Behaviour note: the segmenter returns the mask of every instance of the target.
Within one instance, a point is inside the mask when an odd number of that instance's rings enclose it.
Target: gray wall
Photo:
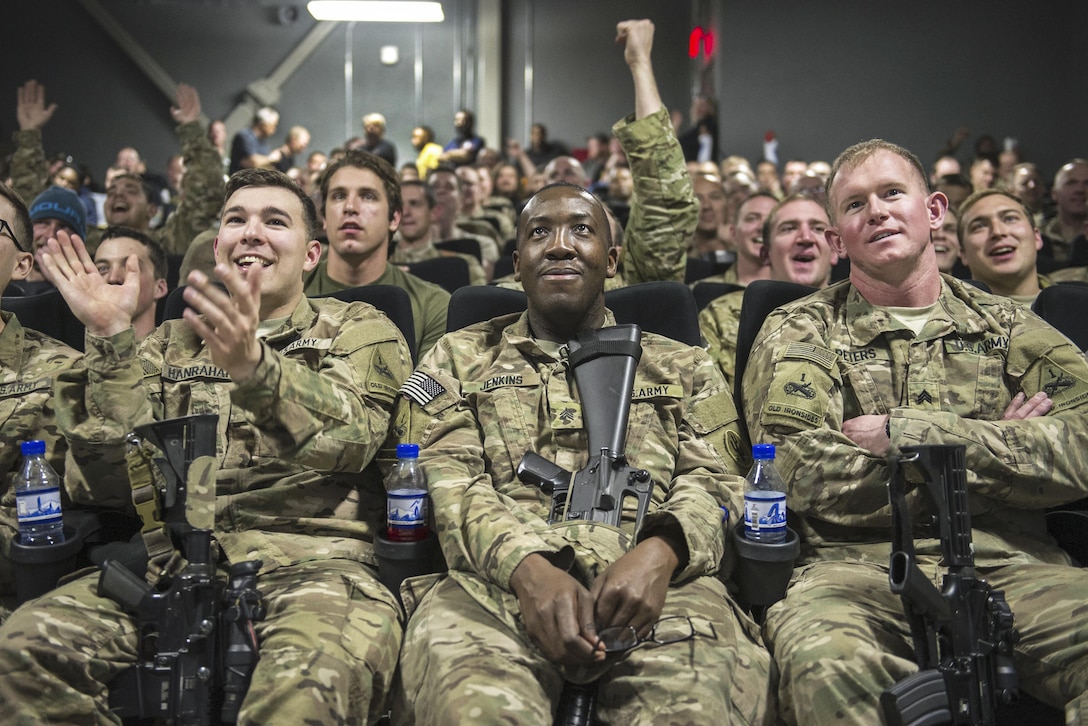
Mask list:
[[[1088,154],[1088,69],[1084,58],[1088,3],[1059,0],[969,2],[965,0],[926,0],[890,5],[869,0],[837,0],[833,4],[793,0],[771,3],[721,3],[722,50],[718,76],[723,108],[724,148],[759,157],[763,132],[773,128],[780,139],[779,158],[831,159],[848,144],[878,135],[911,148],[928,164],[957,126],[968,126],[974,132],[959,153],[962,161],[970,161],[977,134],[1017,138],[1027,158],[1038,162],[1048,177],[1067,159]]]
[[[584,0],[536,0],[535,2],[508,2],[507,76],[504,127],[508,133],[526,143],[532,122],[545,123],[551,138],[561,140],[571,146],[583,146],[587,134],[609,132],[614,122],[633,111],[633,89],[621,47],[614,44],[616,22],[629,18],[649,17],[655,23],[654,60],[662,99],[669,108],[689,109],[691,90],[687,40],[691,25],[691,3],[687,0],[629,0],[625,2],[588,2]],[[531,65],[532,74],[531,93],[527,93],[524,66]]]
[[[16,126],[14,107],[17,87],[31,77],[46,85],[48,99],[60,107],[43,133],[47,152],[64,150],[90,165],[99,180],[121,146],[132,145],[139,149],[153,169],[163,169],[167,157],[178,150],[167,98],[132,62],[80,4],[72,0],[4,0],[0,5],[0,26],[9,30],[0,50],[0,140],[5,144]],[[208,118],[225,118],[242,98],[248,84],[269,74],[316,24],[300,2],[297,21],[283,26],[275,17],[280,4],[254,0],[99,0],[101,6],[158,62],[172,79],[196,85]],[[398,147],[398,161],[415,158],[408,138],[415,123],[431,123],[441,142],[452,134],[453,111],[466,99],[454,96],[461,88],[471,90],[469,72],[454,81],[455,51],[465,48],[460,32],[473,21],[474,2],[445,0],[446,22],[440,25],[410,24],[356,24],[352,30],[353,80],[351,102],[352,135],[362,135],[361,115],[374,109],[386,114],[390,138]],[[292,124],[305,124],[313,134],[311,149],[328,150],[346,141],[345,57],[347,26],[341,23],[285,83],[277,107],[281,112],[281,134]],[[383,66],[378,57],[382,45],[397,45],[401,55],[397,65]],[[421,83],[417,87],[415,65],[418,47],[422,61]]]
[[[1088,3],[1045,0],[1028,4],[1018,0],[919,0],[894,6],[863,0],[815,3],[810,0],[781,0],[771,3],[716,2],[719,48],[714,70],[722,107],[723,150],[759,158],[763,132],[773,128],[780,139],[779,157],[832,158],[844,145],[878,135],[908,145],[927,162],[957,125],[1016,139],[1048,176],[1068,157],[1088,155],[1088,80],[1083,55]],[[430,123],[443,143],[452,133],[452,114],[459,105],[474,106],[480,46],[502,42],[502,114],[490,125],[524,141],[531,121],[545,122],[553,137],[580,147],[586,134],[605,129],[632,107],[630,80],[613,40],[615,21],[630,16],[651,16],[658,27],[655,58],[666,104],[687,111],[694,69],[685,52],[693,2],[552,0],[503,0],[503,39],[475,37],[476,0],[443,0],[448,22],[435,26],[356,24],[353,33],[354,78],[351,109],[355,133],[362,133],[358,118],[371,109],[385,112],[402,161],[413,155],[408,140],[412,124]],[[158,170],[177,148],[166,97],[139,71],[76,0],[4,0],[0,5],[0,99],[0,143],[6,142],[15,126],[15,88],[29,77],[43,82],[60,108],[45,132],[46,149],[72,152],[100,177],[121,145],[136,145]],[[174,79],[197,85],[208,117],[224,117],[234,108],[246,86],[275,67],[314,25],[300,0],[98,0]],[[326,150],[345,141],[344,26],[340,26],[282,87],[282,124],[304,123],[314,134],[313,148]],[[302,10],[294,24],[276,23],[277,5],[293,3]],[[400,48],[400,63],[387,67],[378,62],[378,47],[390,44]],[[532,94],[524,93],[527,52],[533,71]],[[416,86],[416,47],[422,52],[422,87]],[[973,135],[960,154],[968,161]]]

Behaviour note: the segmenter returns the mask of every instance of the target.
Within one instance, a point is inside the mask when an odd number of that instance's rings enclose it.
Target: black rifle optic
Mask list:
[[[230,565],[228,582],[216,576],[216,563],[211,544],[212,530],[192,527],[185,516],[189,468],[196,458],[215,455],[217,415],[198,415],[138,426],[133,434],[161,450],[166,458],[156,459],[166,485],[158,494],[168,535],[187,564],[175,575],[159,583],[158,589],[116,561],[108,559],[102,566],[98,589],[100,595],[110,597],[136,618],[140,637],[138,661],[110,684],[110,709],[121,718],[154,718],[181,725],[235,723],[257,659],[257,642],[252,623],[264,617],[264,605],[254,579],[262,563],[251,560]]]
[[[592,520],[620,527],[624,502],[630,498],[636,499],[635,534],[640,527],[650,504],[653,484],[648,471],[629,467],[625,454],[625,443],[635,372],[642,353],[640,328],[632,323],[587,332],[568,343],[568,360],[579,394],[588,441],[589,460],[585,467],[573,474],[533,452],[525,453],[515,473],[522,482],[540,487],[552,497],[549,523],[565,520]],[[555,726],[587,726],[592,723],[597,683],[581,684],[566,682],[554,722]]]
[[[879,697],[888,726],[924,726],[943,724],[990,726],[995,723],[995,705],[1014,701],[1019,690],[1012,648],[1019,638],[1004,593],[975,576],[963,446],[903,446],[901,455],[889,457],[889,488],[893,536],[889,578],[892,591],[901,596],[911,629],[915,652],[920,671],[896,683]],[[907,485],[920,484],[937,508],[943,564],[948,569],[939,591],[916,564],[910,515],[906,499]]]

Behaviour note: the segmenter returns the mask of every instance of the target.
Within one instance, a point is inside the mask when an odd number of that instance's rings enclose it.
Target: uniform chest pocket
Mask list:
[[[983,355],[967,351],[949,352],[946,358],[945,387],[945,409],[964,418],[995,420],[1003,413],[1011,398],[1004,376],[1005,358],[996,354]]]
[[[893,390],[890,360],[875,360],[840,366],[843,383],[843,410],[841,414],[843,420],[869,414],[878,415],[888,413],[890,409],[899,405]]]
[[[675,449],[667,451],[660,451],[663,444],[677,442],[679,437],[678,429],[682,412],[680,403],[682,392],[667,390],[672,386],[659,386],[660,390],[642,396],[637,390],[631,406],[625,444],[626,453],[634,460],[644,462],[645,457],[652,454],[664,455],[665,460],[657,463],[666,470],[670,470],[676,454]]]
[[[516,482],[515,470],[523,455],[533,449],[533,441],[529,434],[530,428],[540,414],[536,391],[529,387],[508,386],[477,394],[477,413],[485,457],[491,460],[492,480],[498,485],[502,482]]]
[[[43,413],[52,395],[52,387],[48,381],[38,382],[6,384],[0,387],[0,429],[4,434],[3,450],[0,454],[0,460],[6,462],[9,466],[0,466],[0,473],[7,471],[12,463],[20,458],[18,443],[28,438],[41,428]]]

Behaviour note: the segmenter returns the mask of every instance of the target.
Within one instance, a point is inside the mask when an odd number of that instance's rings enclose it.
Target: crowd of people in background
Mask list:
[[[457,197],[443,196],[431,211],[443,223],[429,226],[432,241],[475,236],[485,250],[481,262],[490,280],[496,258],[512,235],[513,221],[525,200],[545,185],[560,180],[583,185],[604,202],[621,222],[625,221],[635,183],[622,146],[609,133],[588,133],[582,146],[573,148],[549,137],[546,125],[534,122],[528,144],[509,137],[496,149],[476,133],[474,112],[463,108],[454,115],[452,137],[441,145],[432,126],[420,123],[409,131],[414,156],[397,167],[398,154],[383,113],[369,112],[361,118],[362,133],[329,150],[312,150],[310,131],[296,124],[279,136],[280,113],[268,107],[256,110],[252,124],[228,139],[225,125],[219,119],[210,123],[205,136],[227,175],[241,168],[274,168],[286,173],[315,200],[325,169],[352,149],[376,155],[397,168],[400,181],[419,179],[440,187],[452,185],[453,175],[440,183],[429,178],[439,168],[455,173]],[[699,94],[692,103],[686,125],[680,110],[670,113],[699,201],[699,224],[688,245],[688,255],[715,263],[714,279],[743,283],[770,276],[770,269],[744,243],[739,213],[745,201],[757,194],[774,201],[799,193],[823,204],[830,165],[825,160],[777,159],[777,141],[763,144],[768,156],[756,160],[719,151],[718,111],[713,99]],[[987,189],[1004,189],[1022,202],[1040,236],[1039,272],[1048,273],[1072,263],[1073,240],[1085,233],[1088,162],[1074,157],[1052,175],[1024,157],[1011,137],[1001,146],[991,134],[979,135],[969,153],[963,153],[971,131],[959,127],[947,142],[936,145],[929,177],[932,188],[948,195],[950,211],[945,230],[935,235],[943,272],[967,275],[969,250],[961,250],[955,224],[957,210],[971,194]],[[148,209],[147,230],[162,228],[181,203],[188,150],[168,155],[164,172],[156,172],[135,148],[123,145],[99,182],[93,171],[66,153],[41,154],[42,170],[26,180],[27,150],[43,144],[41,133],[58,104],[46,104],[44,87],[32,80],[19,89],[15,155],[9,160],[7,179],[31,201],[51,185],[77,194],[86,226],[93,229],[117,224],[118,206],[108,202],[117,179],[127,176],[146,187]],[[746,221],[758,243],[764,214],[755,213]],[[180,240],[171,252],[184,253]]]

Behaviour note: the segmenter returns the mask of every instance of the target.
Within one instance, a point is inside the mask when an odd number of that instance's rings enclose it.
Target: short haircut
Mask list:
[[[1063,181],[1065,176],[1077,166],[1088,166],[1088,159],[1082,158],[1075,158],[1061,166],[1055,174],[1054,181],[1054,187],[1060,186]]]
[[[28,207],[21,197],[12,187],[0,182],[0,196],[10,202],[15,211],[14,219],[7,220],[16,238],[15,245],[20,251],[28,252],[33,240],[33,227],[30,217]]]
[[[118,182],[124,180],[131,180],[138,183],[147,202],[152,205],[158,205],[157,197],[151,187],[143,177],[137,174],[126,172],[114,176],[110,183],[111,187]]]
[[[968,177],[960,173],[943,175],[937,179],[935,186],[958,186],[968,189],[969,193],[973,190],[973,185]]]
[[[404,180],[400,184],[403,199],[403,190],[410,187],[415,188],[419,188],[423,190],[426,203],[428,209],[433,209],[437,203],[435,195],[425,181],[417,179]]]
[[[612,248],[614,243],[609,216],[609,211],[599,198],[589,192],[583,187],[566,182],[555,182],[545,186],[529,198],[518,217],[516,237],[516,246],[519,250],[523,239],[522,219],[536,197],[546,191],[555,188],[567,188],[575,190],[595,204],[600,210],[605,223],[604,235],[607,245],[606,249]]]
[[[739,223],[742,208],[752,200],[759,198],[767,198],[777,203],[778,199],[776,196],[768,191],[757,191],[747,196],[740,204],[738,204],[734,213],[734,224]]]
[[[384,131],[387,125],[386,119],[383,114],[375,112],[366,114],[362,118],[362,122],[364,126],[369,123],[377,124]]]
[[[258,168],[243,168],[231,175],[227,182],[224,198],[224,206],[233,194],[241,189],[249,187],[274,187],[286,189],[299,200],[303,211],[303,218],[307,240],[316,239],[318,232],[318,224],[316,208],[313,202],[289,176],[277,170]]]
[[[147,249],[149,259],[152,265],[153,272],[156,279],[166,279],[168,271],[168,259],[165,251],[161,244],[145,233],[127,226],[115,225],[105,229],[100,240],[99,245],[107,240],[117,238],[130,238],[139,242]]]
[[[424,144],[433,142],[435,138],[434,130],[429,126],[425,125],[419,125],[415,127],[419,129],[423,132],[424,140]]]
[[[958,215],[957,226],[957,237],[962,244],[964,229],[964,221],[970,208],[984,198],[997,195],[1005,197],[1012,201],[1020,208],[1033,230],[1038,229],[1032,213],[1020,198],[1013,193],[999,188],[985,188],[977,191],[969,195],[954,212]]]
[[[403,208],[398,175],[392,165],[386,160],[360,149],[351,149],[346,152],[344,156],[330,163],[322,174],[319,185],[320,189],[321,207],[324,212],[326,206],[330,180],[335,173],[344,167],[352,167],[371,171],[381,180],[389,207],[389,222],[394,219],[395,214],[402,212]]]
[[[761,240],[763,244],[768,243],[773,231],[774,225],[781,209],[787,204],[800,201],[805,201],[810,202],[823,209],[827,215],[827,209],[810,195],[801,193],[793,193],[778,201],[768,214],[762,225],[761,232]],[[759,196],[774,196],[765,193],[753,194],[749,199]]]
[[[924,167],[918,157],[904,147],[882,139],[871,139],[852,146],[843,151],[835,160],[825,186],[827,193],[827,209],[829,220],[835,221],[836,216],[831,204],[832,191],[833,185],[843,167],[854,167],[879,151],[886,151],[896,155],[907,161],[915,170],[924,190],[928,195],[931,191],[927,174]]]
[[[276,110],[270,107],[262,107],[255,113],[255,123],[278,123],[280,115]]]

